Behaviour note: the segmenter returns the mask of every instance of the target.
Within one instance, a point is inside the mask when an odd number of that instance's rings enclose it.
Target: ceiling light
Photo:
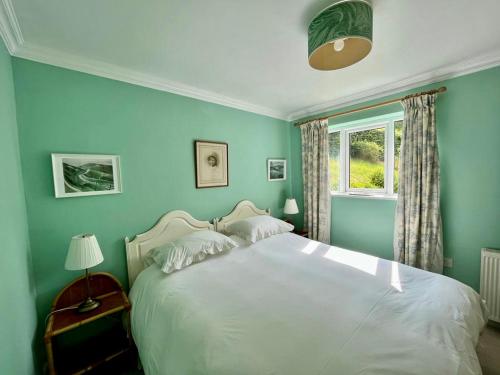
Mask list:
[[[337,52],[341,52],[344,48],[345,44],[344,39],[337,39],[339,40],[335,40],[333,44],[334,50]]]
[[[331,70],[340,69],[351,65],[359,61],[368,55],[372,47],[372,10],[371,3],[367,0],[342,0],[334,3],[317,15],[312,21],[309,26],[308,33],[309,64],[314,68],[320,70]]]

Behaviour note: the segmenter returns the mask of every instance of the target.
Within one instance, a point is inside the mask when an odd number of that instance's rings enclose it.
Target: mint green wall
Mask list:
[[[446,274],[479,289],[480,247],[500,248],[500,104],[500,67],[484,71],[411,90],[415,92],[446,85],[449,92],[439,96],[437,103],[437,118],[438,138],[441,163],[441,206],[442,212],[445,256],[454,258],[454,268],[445,269]],[[347,197],[333,197],[332,202],[332,243],[392,259],[392,246],[395,202],[390,200],[375,200]],[[302,188],[300,142],[300,131],[294,128],[291,133],[293,193],[302,205]],[[337,118],[330,125],[402,110],[401,105],[396,105]],[[410,92],[405,92],[385,98],[351,107],[357,107],[403,95]]]
[[[145,231],[164,213],[173,209],[185,209],[201,220],[226,214],[238,200],[249,198],[262,207],[270,207],[276,216],[280,216],[285,197],[292,191],[302,206],[300,132],[282,121],[166,93],[20,59],[13,59],[18,131],[35,280],[31,280],[29,243],[17,144],[16,116],[9,56],[2,47],[0,54],[0,104],[1,146],[3,169],[11,178],[0,186],[2,212],[11,212],[8,223],[1,229],[10,255],[0,262],[3,275],[16,282],[15,297],[2,310],[19,319],[2,327],[0,343],[9,350],[3,352],[1,364],[20,373],[32,372],[31,342],[35,325],[34,286],[36,282],[39,322],[47,312],[52,299],[59,289],[80,273],[63,270],[68,241],[72,235],[83,232],[96,233],[105,257],[104,263],[95,269],[113,272],[126,284],[126,269],[123,238]],[[500,222],[498,212],[500,198],[500,107],[497,103],[500,96],[500,67],[443,82],[450,91],[439,97],[437,118],[442,177],[442,208],[444,229],[445,255],[453,257],[455,264],[446,273],[478,289],[479,281],[479,254],[481,246],[500,247]],[[337,197],[332,200],[332,240],[334,244],[367,252],[387,258],[392,258],[392,239],[395,201]],[[124,192],[120,195],[54,199],[50,156],[51,152],[120,154],[121,158]],[[230,187],[198,190],[194,188],[194,138],[229,142]],[[287,157],[292,178],[285,182],[266,182],[266,158]],[[339,123],[401,110],[399,105],[336,119]],[[1,295],[11,295],[15,290],[8,285]],[[20,338],[17,346],[11,345],[13,336]],[[416,89],[411,92],[440,86],[436,84]],[[301,226],[301,214],[295,221]],[[39,323],[39,333],[44,329]]]
[[[34,364],[32,352],[32,342],[35,334],[36,320],[35,297],[35,289],[32,277],[32,269],[28,233],[25,199],[21,171],[21,165],[19,152],[14,89],[11,64],[11,59],[0,38],[0,170],[2,170],[2,178],[0,184],[0,211],[2,218],[0,229],[0,238],[2,238],[2,246],[0,250],[0,274],[2,278],[0,284],[0,309],[1,313],[0,326],[0,374],[30,374],[34,372]]]
[[[147,231],[163,213],[176,209],[186,210],[199,219],[206,220],[227,214],[237,202],[243,199],[251,199],[260,207],[270,207],[275,215],[280,216],[284,201],[291,188],[291,181],[267,182],[266,158],[289,157],[290,134],[287,122],[163,92],[20,59],[14,59],[14,69],[21,154],[39,309],[41,318],[47,313],[51,301],[59,289],[81,273],[64,270],[64,261],[71,236],[84,232],[95,233],[103,251],[104,262],[94,269],[111,271],[126,285],[126,269],[124,237]],[[117,195],[54,199],[51,163],[51,152],[74,153],[103,153],[120,155],[121,159],[124,193]],[[229,188],[195,189],[194,144],[195,139],[222,141],[229,143]]]

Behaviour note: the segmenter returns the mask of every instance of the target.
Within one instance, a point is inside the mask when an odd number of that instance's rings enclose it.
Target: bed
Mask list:
[[[156,264],[143,269],[142,258],[154,247],[195,230],[216,230],[223,233],[230,222],[254,215],[270,215],[269,210],[259,210],[251,201],[243,201],[227,216],[214,220],[214,225],[194,219],[184,211],[174,211],[164,217],[149,231],[127,242],[127,256],[132,288],[130,294],[132,305],[131,319],[133,336],[138,348],[142,364],[147,375],[205,375],[264,374],[268,375],[341,374],[481,374],[475,348],[486,319],[484,308],[478,294],[467,286],[449,278],[357,252],[327,245],[290,233],[275,235],[250,245],[240,241],[240,246],[223,255],[214,256],[180,271],[165,275]]]

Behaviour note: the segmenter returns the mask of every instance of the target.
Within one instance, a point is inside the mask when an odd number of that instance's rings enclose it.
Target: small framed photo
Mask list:
[[[195,161],[196,183],[196,188],[224,187],[228,185],[228,143],[196,140],[195,143]]]
[[[281,181],[286,180],[286,159],[268,159],[267,167],[268,171],[268,181]]]
[[[121,193],[122,189],[120,169],[120,158],[116,155],[99,155],[77,154],[52,154],[52,162],[55,196],[56,198],[71,197]]]

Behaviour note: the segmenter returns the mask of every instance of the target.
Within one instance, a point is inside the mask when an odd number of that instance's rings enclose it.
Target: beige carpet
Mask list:
[[[477,350],[479,358],[483,371],[483,375],[500,375],[500,326],[494,326],[490,325],[485,329],[480,338]]]

